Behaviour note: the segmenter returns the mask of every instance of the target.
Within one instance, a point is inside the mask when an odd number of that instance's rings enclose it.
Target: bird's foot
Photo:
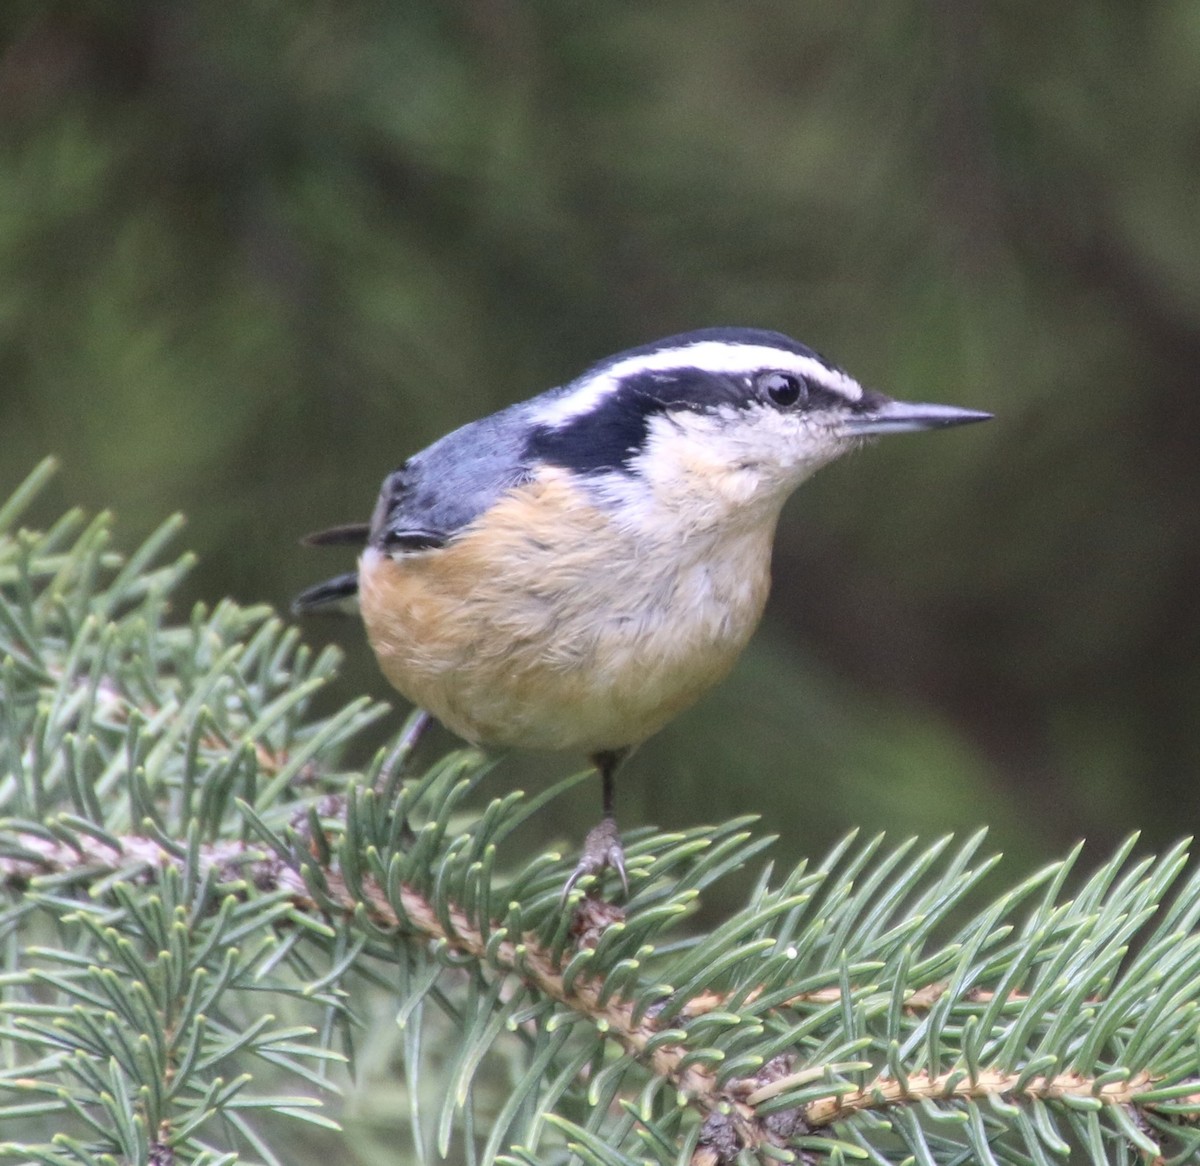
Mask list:
[[[578,881],[585,876],[600,874],[606,869],[613,869],[620,877],[625,897],[628,898],[629,889],[624,850],[615,820],[610,817],[606,817],[589,832],[585,840],[583,852],[578,864],[566,882],[562,894],[564,901]]]

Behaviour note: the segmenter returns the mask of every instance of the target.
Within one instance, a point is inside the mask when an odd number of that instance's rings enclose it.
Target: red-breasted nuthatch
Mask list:
[[[785,500],[815,470],[879,434],[939,428],[986,420],[990,414],[948,406],[899,402],[864,387],[816,352],[774,331],[718,327],[675,336],[610,357],[569,383],[457,429],[415,455],[385,479],[371,522],[310,536],[314,543],[365,542],[357,570],[304,591],[293,605],[299,613],[356,599],[380,667],[394,687],[466,740],[485,746],[582,750],[603,777],[603,821],[589,833],[581,860],[567,884],[611,866],[626,880],[623,851],[614,819],[614,772],[624,757],[728,673],[759,621],[768,594],[773,531]]]

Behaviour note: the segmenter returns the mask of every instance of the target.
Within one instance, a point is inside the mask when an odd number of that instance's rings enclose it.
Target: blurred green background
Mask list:
[[[1200,8],[1194,0],[1025,6],[942,0],[919,3],[590,3],[145,0],[8,3],[0,11],[0,489],[6,492],[47,451],[64,460],[44,517],[74,503],[116,509],[128,547],[174,509],[189,515],[188,542],[203,556],[189,597],[283,604],[304,585],[348,567],[347,555],[298,547],[302,532],[367,516],[382,475],[447,429],[569,378],[600,356],[666,333],[719,323],[779,328],[822,350],[867,383],[904,397],[994,410],[990,426],[893,440],[818,475],[784,512],[766,625],[730,682],[640,751],[621,780],[621,820],[679,826],[755,810],[783,837],[782,858],[819,850],[851,825],[926,833],[991,823],[996,844],[1029,859],[1085,835],[1101,846],[1139,825],[1155,845],[1191,830],[1200,816],[1200,584]],[[314,621],[312,639],[338,638],[350,654],[341,695],[387,692],[354,624]],[[575,846],[596,815],[597,791],[587,784],[545,815],[545,830]],[[536,788],[580,759],[512,757],[484,785],[488,796],[518,781]]]

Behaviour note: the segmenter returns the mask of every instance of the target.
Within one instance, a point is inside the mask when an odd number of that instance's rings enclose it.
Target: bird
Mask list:
[[[625,857],[615,814],[615,773],[627,755],[728,675],[761,619],[770,584],[772,545],[781,510],[789,495],[820,467],[884,434],[944,428],[989,420],[992,414],[953,406],[903,402],[863,385],[821,354],[777,331],[717,326],[671,336],[604,358],[571,381],[456,429],[406,460],[384,479],[370,522],[341,526],[306,537],[310,545],[361,545],[356,569],[303,591],[292,604],[296,613],[357,607],[382,673],[396,690],[466,741],[489,749],[572,750],[586,754],[602,780],[602,814],[563,890],[564,898],[581,878],[613,869],[629,896]]]

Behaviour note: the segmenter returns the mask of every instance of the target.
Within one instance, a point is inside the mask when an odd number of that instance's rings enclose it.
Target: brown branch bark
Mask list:
[[[692,1019],[713,1011],[727,1010],[734,993],[705,991],[686,1003],[680,1011],[682,1017]],[[905,995],[905,1008],[913,1013],[927,1012],[937,1002],[949,986],[947,982],[935,982],[911,990]],[[808,1005],[821,1006],[839,1002],[842,990],[833,986],[795,994],[776,1007],[792,1008]],[[996,994],[986,989],[977,988],[963,993],[962,1000],[972,1003],[990,1003]],[[1024,993],[1013,991],[1005,997],[1009,1003],[1020,1003],[1029,998]],[[742,996],[746,1004],[753,1003],[761,994],[761,990],[756,989]]]
[[[809,1104],[805,1110],[806,1122],[813,1127],[828,1126],[864,1111],[926,1100],[981,1100],[991,1096],[1019,1099],[1061,1100],[1072,1097],[1092,1097],[1112,1105],[1136,1105],[1139,1096],[1154,1087],[1154,1079],[1144,1071],[1124,1081],[1097,1086],[1095,1080],[1071,1073],[1035,1077],[1018,1089],[1019,1075],[986,1069],[973,1079],[961,1071],[934,1076],[924,1072],[910,1075],[905,1083],[881,1076],[863,1089],[836,1097],[824,1098]]]

